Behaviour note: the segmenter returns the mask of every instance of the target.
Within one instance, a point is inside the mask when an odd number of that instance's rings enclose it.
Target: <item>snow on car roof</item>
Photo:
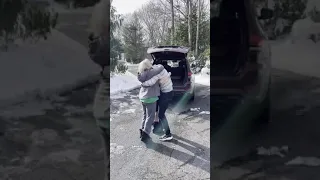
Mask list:
[[[148,48],[147,53],[150,54],[154,53],[159,52],[167,51],[172,52],[184,53],[185,54],[189,52],[189,48],[181,46],[156,46],[158,47],[154,47]]]

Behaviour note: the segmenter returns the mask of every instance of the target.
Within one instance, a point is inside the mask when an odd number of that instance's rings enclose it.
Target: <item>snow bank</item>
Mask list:
[[[123,74],[115,74],[111,76],[110,81],[110,94],[112,95],[123,92],[130,91],[132,90],[140,87],[141,83],[138,81],[136,76],[129,72],[127,72]]]
[[[295,158],[286,163],[286,165],[298,165],[313,166],[320,166],[320,159],[316,157],[301,157],[299,156]]]
[[[272,66],[275,68],[291,71],[305,75],[317,77],[320,77],[320,73],[319,69],[320,65],[320,59],[319,61],[320,54],[319,50],[320,46],[320,43],[315,43],[310,40],[300,40],[296,43],[292,44],[290,40],[286,42],[279,43],[273,44],[272,49]]]
[[[210,75],[204,74],[196,74],[195,77],[195,83],[198,84],[204,85],[206,86],[210,86]]]
[[[320,10],[320,1],[316,0],[308,0],[306,4],[306,7],[304,12],[307,16],[308,13],[310,13],[315,10]]]
[[[92,63],[87,54],[87,49],[78,43],[59,32],[54,30],[51,35],[46,41],[42,40],[37,43],[24,43],[19,45],[18,47],[12,48],[7,52],[0,52],[0,81],[2,84],[0,91],[0,104],[5,105],[8,103],[13,103],[17,100],[22,101],[24,98],[31,97],[30,95],[48,95],[54,93],[62,93],[94,81],[98,80],[100,68],[93,63]]]
[[[268,149],[263,147],[261,147],[257,148],[257,154],[259,155],[268,156],[272,156],[276,155],[277,156],[284,157],[286,153],[288,153],[289,150],[288,146],[277,147],[273,146],[269,148]]]
[[[210,69],[206,67],[205,67],[201,69],[201,74],[206,75],[210,75]]]
[[[307,39],[309,38],[311,34],[315,34],[320,33],[320,23],[315,23],[310,17],[306,17],[308,18],[296,20],[294,24],[293,24],[291,33],[292,39],[294,43],[298,43],[296,41]]]

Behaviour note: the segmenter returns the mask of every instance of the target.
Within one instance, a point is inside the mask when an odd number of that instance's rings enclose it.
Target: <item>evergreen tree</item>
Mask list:
[[[124,25],[122,33],[124,44],[124,51],[126,59],[131,62],[136,63],[140,62],[144,57],[145,55],[144,39],[143,28],[136,13],[134,13],[131,20],[126,24]]]
[[[52,28],[56,26],[57,22],[58,14],[51,11],[47,8],[34,3],[29,2],[25,0],[0,0],[0,45],[7,50],[8,44],[12,42],[16,39],[20,38],[24,40],[28,38],[35,38],[37,39],[42,38],[46,39]]]
[[[120,39],[119,39],[115,36],[115,32],[121,27],[122,21],[123,20],[121,16],[122,15],[117,14],[116,9],[112,6],[111,5],[110,16],[110,56],[110,62],[111,60],[110,66],[110,70],[113,72],[118,64],[118,58],[123,51],[122,45]]]

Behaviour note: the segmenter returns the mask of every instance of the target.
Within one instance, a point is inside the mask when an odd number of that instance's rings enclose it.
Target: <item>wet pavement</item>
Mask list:
[[[175,100],[166,114],[169,121],[170,126],[174,139],[169,142],[161,142],[158,140],[159,136],[152,134],[152,142],[146,145],[140,141],[138,128],[140,128],[142,113],[142,108],[137,96],[139,90],[134,90],[121,97],[113,97],[111,103],[111,116],[112,120],[111,125],[111,179],[191,179],[210,179],[210,114],[208,114],[210,106],[209,103],[209,87],[202,86],[197,88],[197,94],[194,102],[179,108],[181,104],[180,100]]]
[[[39,98],[17,105],[1,109],[0,118],[0,122],[6,124],[5,132],[4,136],[0,137],[0,179],[7,180],[15,180],[22,179],[26,180],[43,179],[49,180],[80,179],[102,179],[104,174],[103,171],[103,154],[99,132],[96,127],[95,121],[92,115],[92,101],[95,85],[72,93],[65,97]]]
[[[223,139],[215,146],[217,150],[211,152],[211,157],[224,157],[224,162],[211,163],[215,173],[211,175],[223,179],[230,179],[245,180],[249,179],[262,180],[283,179],[302,180],[306,179],[315,180],[320,179],[320,175],[318,172],[320,169],[320,144],[319,142],[320,134],[319,130],[320,126],[319,116],[320,90],[320,79],[303,76],[286,71],[274,70],[273,73],[272,86],[271,113],[272,121],[268,126],[261,129],[248,129],[246,134],[237,134],[237,130],[235,127],[234,132],[230,131],[228,136],[234,137],[234,141],[224,141]]]

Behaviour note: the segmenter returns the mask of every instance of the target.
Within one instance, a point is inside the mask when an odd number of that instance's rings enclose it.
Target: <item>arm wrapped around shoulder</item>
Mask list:
[[[158,80],[165,79],[167,78],[168,79],[163,81],[166,81],[170,79],[170,77],[171,73],[168,73],[166,69],[163,68],[162,71],[148,80],[142,83],[142,86],[151,86],[155,84]]]

